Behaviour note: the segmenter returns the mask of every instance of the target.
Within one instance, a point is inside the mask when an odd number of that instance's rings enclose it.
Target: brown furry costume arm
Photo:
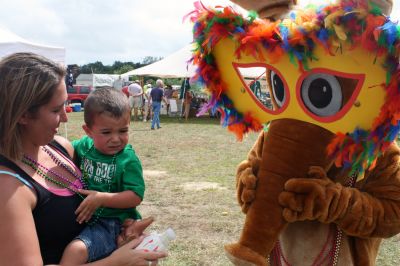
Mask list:
[[[289,222],[308,220],[317,220],[324,223],[336,223],[346,234],[361,237],[390,237],[400,232],[400,170],[399,166],[400,158],[400,150],[394,143],[379,159],[375,168],[370,172],[366,174],[365,178],[357,188],[353,188],[345,187],[338,183],[333,182],[327,178],[325,173],[322,169],[315,167],[310,168],[310,175],[317,178],[306,179],[308,178],[290,179],[285,185],[285,191],[280,194],[279,199],[280,204],[284,207],[283,216]]]
[[[237,198],[243,212],[246,213],[248,209],[255,197],[255,191],[257,180],[257,176],[259,168],[261,161],[263,144],[264,140],[264,131],[259,136],[257,140],[248,154],[247,160],[242,161],[238,166],[236,176]]]

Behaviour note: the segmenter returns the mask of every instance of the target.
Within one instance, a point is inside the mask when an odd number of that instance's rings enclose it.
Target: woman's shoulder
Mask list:
[[[62,148],[66,151],[71,158],[72,158],[74,153],[74,149],[70,141],[62,136],[57,135],[54,137],[53,144],[59,148],[61,147]]]
[[[5,184],[5,182],[11,182],[11,184],[16,184],[14,185],[18,186],[22,184],[25,185],[31,189],[33,188],[32,184],[31,183],[31,177],[23,170],[20,167],[16,162],[9,159],[1,155],[0,156],[0,175],[2,184],[0,188],[8,188],[12,186],[9,184]],[[0,194],[4,191],[0,189]]]
[[[10,200],[10,197],[13,196],[12,198],[18,198],[18,202],[23,203],[21,202],[26,202],[33,206],[36,200],[35,195],[32,184],[23,177],[20,176],[16,171],[5,166],[0,166],[0,175],[1,179],[0,194],[0,199],[5,196],[5,199]]]

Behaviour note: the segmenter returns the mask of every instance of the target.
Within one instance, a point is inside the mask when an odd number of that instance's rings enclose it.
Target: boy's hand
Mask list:
[[[90,190],[79,189],[78,192],[83,195],[84,195],[88,196],[84,199],[75,212],[76,215],[78,215],[77,219],[78,223],[88,222],[89,221],[96,210],[97,209],[103,205],[103,199],[104,193],[96,191]]]

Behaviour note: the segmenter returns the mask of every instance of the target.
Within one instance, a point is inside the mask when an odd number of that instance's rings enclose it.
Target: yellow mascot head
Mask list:
[[[250,12],[248,17],[244,17],[230,7],[213,9],[200,5],[192,15],[196,48],[192,61],[199,66],[196,75],[193,79],[203,84],[212,96],[208,107],[221,113],[222,124],[235,133],[240,140],[246,132],[262,130],[264,124],[277,119],[293,119],[314,124],[337,135],[327,148],[328,155],[335,159],[336,166],[351,167],[353,171],[361,172],[374,166],[375,160],[397,136],[400,128],[400,69],[399,64],[400,42],[400,27],[381,12],[381,7],[367,1],[358,1],[346,0],[339,3],[322,6],[310,6],[303,10],[292,10],[285,19],[278,20],[258,19],[255,13]]]

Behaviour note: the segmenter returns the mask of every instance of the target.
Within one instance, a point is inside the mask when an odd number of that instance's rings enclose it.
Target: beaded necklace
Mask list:
[[[42,146],[42,148],[49,156],[56,165],[61,167],[77,179],[72,181],[63,175],[58,173],[51,169],[43,165],[36,160],[31,157],[27,155],[23,155],[22,162],[31,168],[42,177],[46,180],[51,182],[63,188],[65,188],[78,195],[83,199],[85,198],[76,190],[81,189],[86,187],[82,177],[77,173],[81,173],[78,169],[74,170],[59,159],[48,149]],[[76,184],[76,180],[80,180],[80,184]],[[52,177],[47,173],[51,173],[54,177]]]
[[[336,266],[338,262],[338,258],[342,239],[343,233],[341,229],[337,225],[332,229],[331,229],[326,241],[323,247],[318,255],[313,262],[311,266],[316,266],[323,265],[323,263],[328,263],[329,266]],[[292,266],[287,260],[283,254],[279,240],[278,240],[275,247],[271,253],[271,255],[274,259],[274,263],[280,266],[284,265],[288,266]],[[354,187],[358,176],[358,172],[354,172],[348,179],[344,186],[349,187]],[[270,264],[270,257],[268,257],[268,264]],[[331,248],[327,245],[331,242]]]
[[[44,145],[41,149],[45,151],[56,164],[60,166],[73,175],[76,179],[80,180],[83,186],[83,188],[87,189],[87,185],[84,179],[83,178],[81,171],[73,163],[74,168],[73,170],[70,166],[63,162],[57,157],[45,146]],[[68,160],[64,155],[60,153],[61,156]]]
[[[86,158],[86,155],[94,148],[93,144],[82,156],[81,164],[82,174],[80,175],[81,171],[75,167],[75,170],[63,162],[48,149],[47,147],[43,146],[42,150],[46,152],[55,164],[63,168],[78,180],[79,180],[82,185],[78,185],[66,177],[52,170],[38,162],[38,161],[27,155],[23,155],[22,162],[27,165],[31,168],[42,177],[46,180],[51,182],[63,188],[65,188],[76,194],[83,200],[86,198],[78,192],[78,189],[88,189],[87,182],[89,178],[89,174],[84,170],[83,163]],[[101,207],[96,212],[88,223],[90,226],[96,223],[100,217],[104,209],[105,208]],[[115,177],[116,171],[116,154],[113,155],[111,166],[112,164],[115,168],[114,169],[114,175],[112,181]],[[108,190],[104,192],[111,192],[111,181],[108,184]],[[51,173],[55,178],[46,173]],[[55,179],[58,178],[59,180]]]

